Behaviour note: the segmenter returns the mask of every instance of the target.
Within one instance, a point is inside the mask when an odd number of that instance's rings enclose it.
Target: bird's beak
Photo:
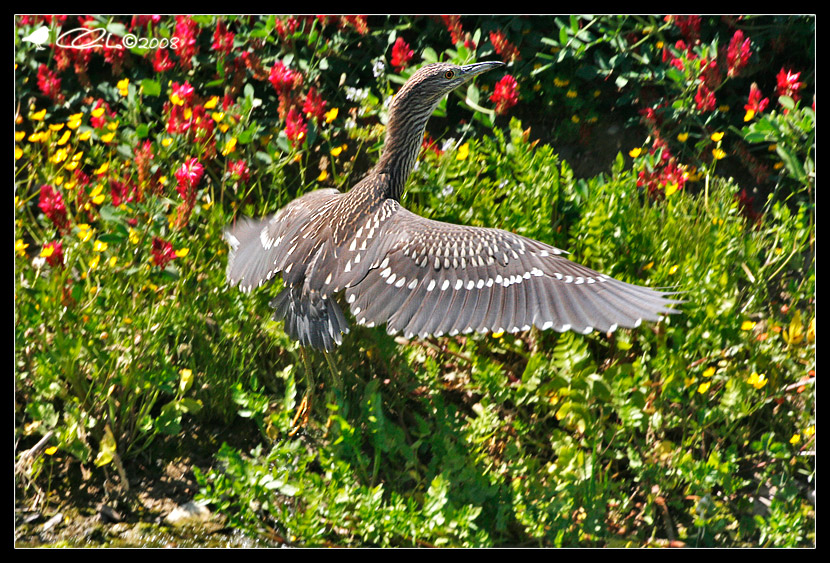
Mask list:
[[[498,61],[489,61],[485,62],[475,63],[460,67],[461,74],[465,79],[470,79],[483,73],[505,65],[505,63]]]

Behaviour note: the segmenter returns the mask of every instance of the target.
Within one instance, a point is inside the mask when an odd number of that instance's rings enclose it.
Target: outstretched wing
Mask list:
[[[515,332],[536,326],[541,329],[570,330],[586,334],[594,330],[608,332],[620,327],[634,328],[644,320],[657,321],[660,315],[677,312],[670,307],[681,302],[667,297],[668,293],[619,281],[571,261],[563,256],[564,252],[549,245],[501,230],[454,225],[427,219],[400,208],[395,215],[390,229],[398,238],[377,265],[357,284],[346,289],[347,300],[358,323],[370,325],[386,323],[389,333],[403,332],[406,337],[477,332]]]
[[[283,272],[287,286],[300,281],[306,270],[297,268],[294,274],[299,279],[293,280],[291,269],[293,263],[307,261],[318,249],[320,237],[309,231],[320,224],[313,220],[315,215],[323,215],[341,195],[336,189],[320,189],[309,193],[293,201],[271,216],[258,220],[242,218],[226,230],[225,237],[230,247],[227,272],[227,282],[247,292],[261,285],[279,272]]]

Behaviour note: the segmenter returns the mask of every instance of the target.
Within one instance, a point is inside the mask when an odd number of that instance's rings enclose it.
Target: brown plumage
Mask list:
[[[400,206],[402,191],[420,150],[426,122],[444,95],[481,73],[503,65],[497,61],[460,66],[442,63],[422,67],[403,86],[391,103],[384,149],[377,165],[345,195],[334,189],[318,189],[295,200],[272,216],[261,220],[241,219],[225,233],[231,248],[227,274],[229,283],[248,292],[281,272],[285,288],[272,302],[275,320],[285,320],[285,331],[303,345],[330,352],[348,330],[348,322],[334,297],[342,291],[358,324],[385,325],[390,333],[402,332],[407,337],[494,331],[518,332],[532,327],[586,333],[636,327],[643,321],[657,321],[660,315],[674,313],[670,293],[621,282],[568,260],[558,248],[501,230],[448,224],[420,217]]]

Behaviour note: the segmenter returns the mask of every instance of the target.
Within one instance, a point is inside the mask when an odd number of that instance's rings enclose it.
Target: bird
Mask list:
[[[406,209],[401,202],[406,183],[420,153],[427,122],[445,95],[481,74],[505,66],[500,60],[458,65],[446,62],[428,64],[415,71],[398,91],[390,103],[383,149],[375,166],[346,193],[330,188],[314,189],[263,219],[239,218],[224,231],[229,248],[227,283],[248,293],[280,274],[284,289],[270,302],[276,321],[284,321],[285,332],[304,347],[331,353],[349,331],[349,323],[338,300],[344,301],[357,325],[385,325],[388,334],[401,334],[408,339],[447,335],[528,331],[532,327],[585,334],[633,327],[677,312],[675,293],[626,283],[569,260],[562,249],[500,229],[451,224],[425,218]]]
[[[48,41],[49,37],[49,28],[46,26],[41,26],[25,37],[22,38],[22,41],[29,42],[35,45],[36,50],[43,50],[43,45]]]

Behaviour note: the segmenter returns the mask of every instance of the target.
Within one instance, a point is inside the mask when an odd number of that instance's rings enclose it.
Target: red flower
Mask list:
[[[463,29],[461,23],[459,15],[442,15],[441,17],[445,25],[450,33],[453,44],[457,44],[464,39]]]
[[[799,81],[801,72],[793,73],[792,71],[782,68],[776,77],[777,83],[777,92],[778,96],[788,96],[796,102],[800,97],[798,92],[804,85]]]
[[[275,22],[275,29],[282,40],[288,36],[292,34],[299,28],[300,22],[297,18],[290,16],[284,19],[277,18]]]
[[[488,34],[497,54],[499,54],[504,62],[514,61],[520,59],[518,48],[510,42],[502,31],[492,31]]]
[[[151,252],[154,264],[163,269],[168,263],[177,257],[171,243],[155,236],[152,240]]]
[[[364,35],[368,33],[368,27],[365,15],[351,15],[349,16],[341,16],[341,27],[345,27],[345,24],[355,28],[359,35]]]
[[[195,196],[195,190],[199,183],[204,173],[204,167],[199,162],[197,158],[190,158],[184,162],[182,166],[174,173],[177,181],[177,190],[183,199],[187,200]]]
[[[38,69],[37,74],[37,81],[38,87],[43,94],[49,97],[56,102],[61,102],[64,97],[60,90],[61,83],[61,79],[45,65],[41,64]]]
[[[664,18],[666,22],[671,22],[679,28],[681,33],[686,40],[692,43],[696,42],[699,36],[701,21],[701,16],[694,15],[690,16],[685,16],[669,15]]]
[[[402,37],[398,37],[392,49],[391,65],[399,72],[406,68],[414,55],[414,52]]]
[[[518,85],[514,77],[508,74],[503,77],[496,85],[492,94],[489,99],[496,104],[496,113],[500,115],[504,114],[508,109],[514,106],[518,103]]]
[[[110,179],[110,192],[113,202],[116,207],[125,202],[131,202],[137,200],[137,191],[135,187],[132,183],[127,183],[114,179]]]
[[[215,30],[211,47],[215,51],[217,51],[225,55],[229,55],[233,48],[235,34],[227,29],[224,20],[219,20]]]
[[[40,190],[39,208],[52,222],[61,232],[67,230],[69,223],[66,207],[61,193],[48,184],[44,184]]]
[[[298,85],[302,80],[302,76],[297,72],[293,71],[285,66],[280,60],[271,69],[268,79],[276,90],[278,94],[285,94]]]
[[[155,51],[152,64],[155,72],[163,72],[172,69],[176,64],[170,59],[168,51],[169,50],[160,48]]]
[[[310,118],[314,118],[319,122],[324,118],[326,103],[313,87],[307,93],[303,106],[303,113]]]
[[[293,108],[289,110],[286,120],[286,125],[285,132],[287,137],[291,142],[292,146],[296,147],[304,142],[307,131],[307,124],[303,121],[302,116],[296,109]]]
[[[744,35],[741,30],[737,30],[730,41],[727,51],[727,74],[731,77],[737,76],[740,70],[747,64],[751,54],[750,49],[751,43],[749,38],[744,39]]]
[[[64,260],[64,256],[61,241],[52,241],[43,245],[43,250],[47,252],[46,261],[50,266],[55,267],[63,266]],[[46,250],[51,248],[51,254]]]
[[[769,102],[768,98],[762,98],[762,94],[756,83],[753,83],[750,88],[750,94],[749,92],[748,102],[744,107],[747,111],[745,121],[749,121],[757,113],[763,112],[766,108]]]
[[[176,41],[176,53],[179,57],[182,68],[187,69],[191,67],[191,58],[198,53],[198,45],[197,40],[199,32],[199,26],[190,16],[175,16],[176,22],[173,37]]]
[[[99,98],[92,106],[92,112],[93,114],[90,118],[90,124],[97,129],[104,127],[106,124],[109,117],[111,119],[115,117],[115,113],[110,108],[108,103]],[[96,117],[93,111],[100,108],[104,109],[103,113]]]
[[[704,84],[700,84],[694,99],[698,110],[708,112],[712,111],[716,108],[717,102],[714,93]]]
[[[236,181],[248,182],[250,175],[249,168],[244,158],[239,160],[230,162],[227,173],[230,178]]]

